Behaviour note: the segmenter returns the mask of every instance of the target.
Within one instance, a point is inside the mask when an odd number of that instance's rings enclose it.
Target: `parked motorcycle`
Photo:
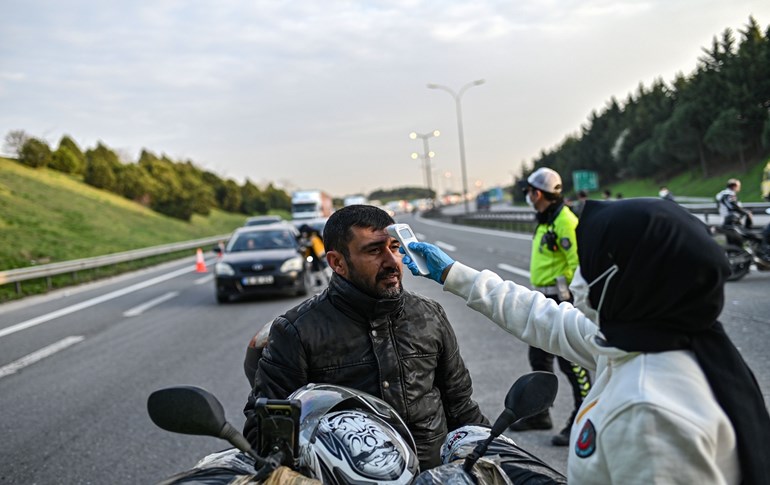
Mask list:
[[[722,242],[732,272],[726,281],[737,281],[747,275],[753,265],[760,271],[770,271],[770,255],[765,255],[761,253],[762,236],[760,230],[746,227],[741,224],[715,225],[708,226],[713,236]]]
[[[234,448],[206,456],[191,469],[168,478],[163,484],[292,483],[296,484],[439,483],[517,484],[521,483],[566,484],[564,476],[501,434],[513,422],[541,412],[552,404],[558,384],[553,373],[534,372],[517,379],[505,399],[505,409],[492,427],[466,426],[449,434],[442,448],[442,465],[418,475],[418,461],[413,440],[405,423],[387,403],[363,392],[328,384],[309,384],[293,393],[280,409],[260,423],[260,450],[253,449],[243,435],[227,422],[222,405],[213,395],[198,387],[174,387],[153,392],[148,399],[148,413],[155,424],[166,430],[179,433],[212,436],[227,440]],[[294,416],[291,407],[300,411]],[[299,426],[289,426],[290,421]]]

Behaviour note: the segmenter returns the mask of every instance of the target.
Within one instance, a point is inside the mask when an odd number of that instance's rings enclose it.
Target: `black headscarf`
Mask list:
[[[717,400],[735,428],[743,484],[761,484],[770,480],[770,459],[764,446],[770,433],[770,419],[759,387],[753,374],[717,320],[724,302],[724,285],[730,270],[724,252],[712,238],[704,224],[680,206],[664,200],[647,198],[605,202],[587,200],[577,230],[581,275],[590,283],[614,264],[618,266],[618,272],[610,279],[600,311],[600,328],[609,345],[631,352],[656,352],[687,349],[693,351]],[[588,300],[596,309],[606,280],[591,287]]]

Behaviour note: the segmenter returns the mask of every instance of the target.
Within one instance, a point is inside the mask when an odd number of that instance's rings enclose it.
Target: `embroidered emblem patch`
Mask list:
[[[582,458],[586,458],[590,456],[595,452],[596,446],[596,431],[594,426],[590,419],[588,419],[579,434],[575,446],[575,452],[578,457]]]
[[[571,242],[569,238],[565,237],[560,239],[560,244],[564,250],[569,250],[571,246]]]

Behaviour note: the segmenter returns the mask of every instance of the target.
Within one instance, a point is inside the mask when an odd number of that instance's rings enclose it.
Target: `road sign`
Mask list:
[[[599,188],[598,175],[596,171],[584,170],[573,171],[573,183],[575,191],[585,190],[587,191],[596,190]]]

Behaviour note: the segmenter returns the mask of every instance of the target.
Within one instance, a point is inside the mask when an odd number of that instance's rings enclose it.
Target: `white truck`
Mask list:
[[[333,211],[333,200],[330,195],[320,190],[303,190],[293,192],[292,197],[292,219],[301,219],[325,218],[330,216]]]

